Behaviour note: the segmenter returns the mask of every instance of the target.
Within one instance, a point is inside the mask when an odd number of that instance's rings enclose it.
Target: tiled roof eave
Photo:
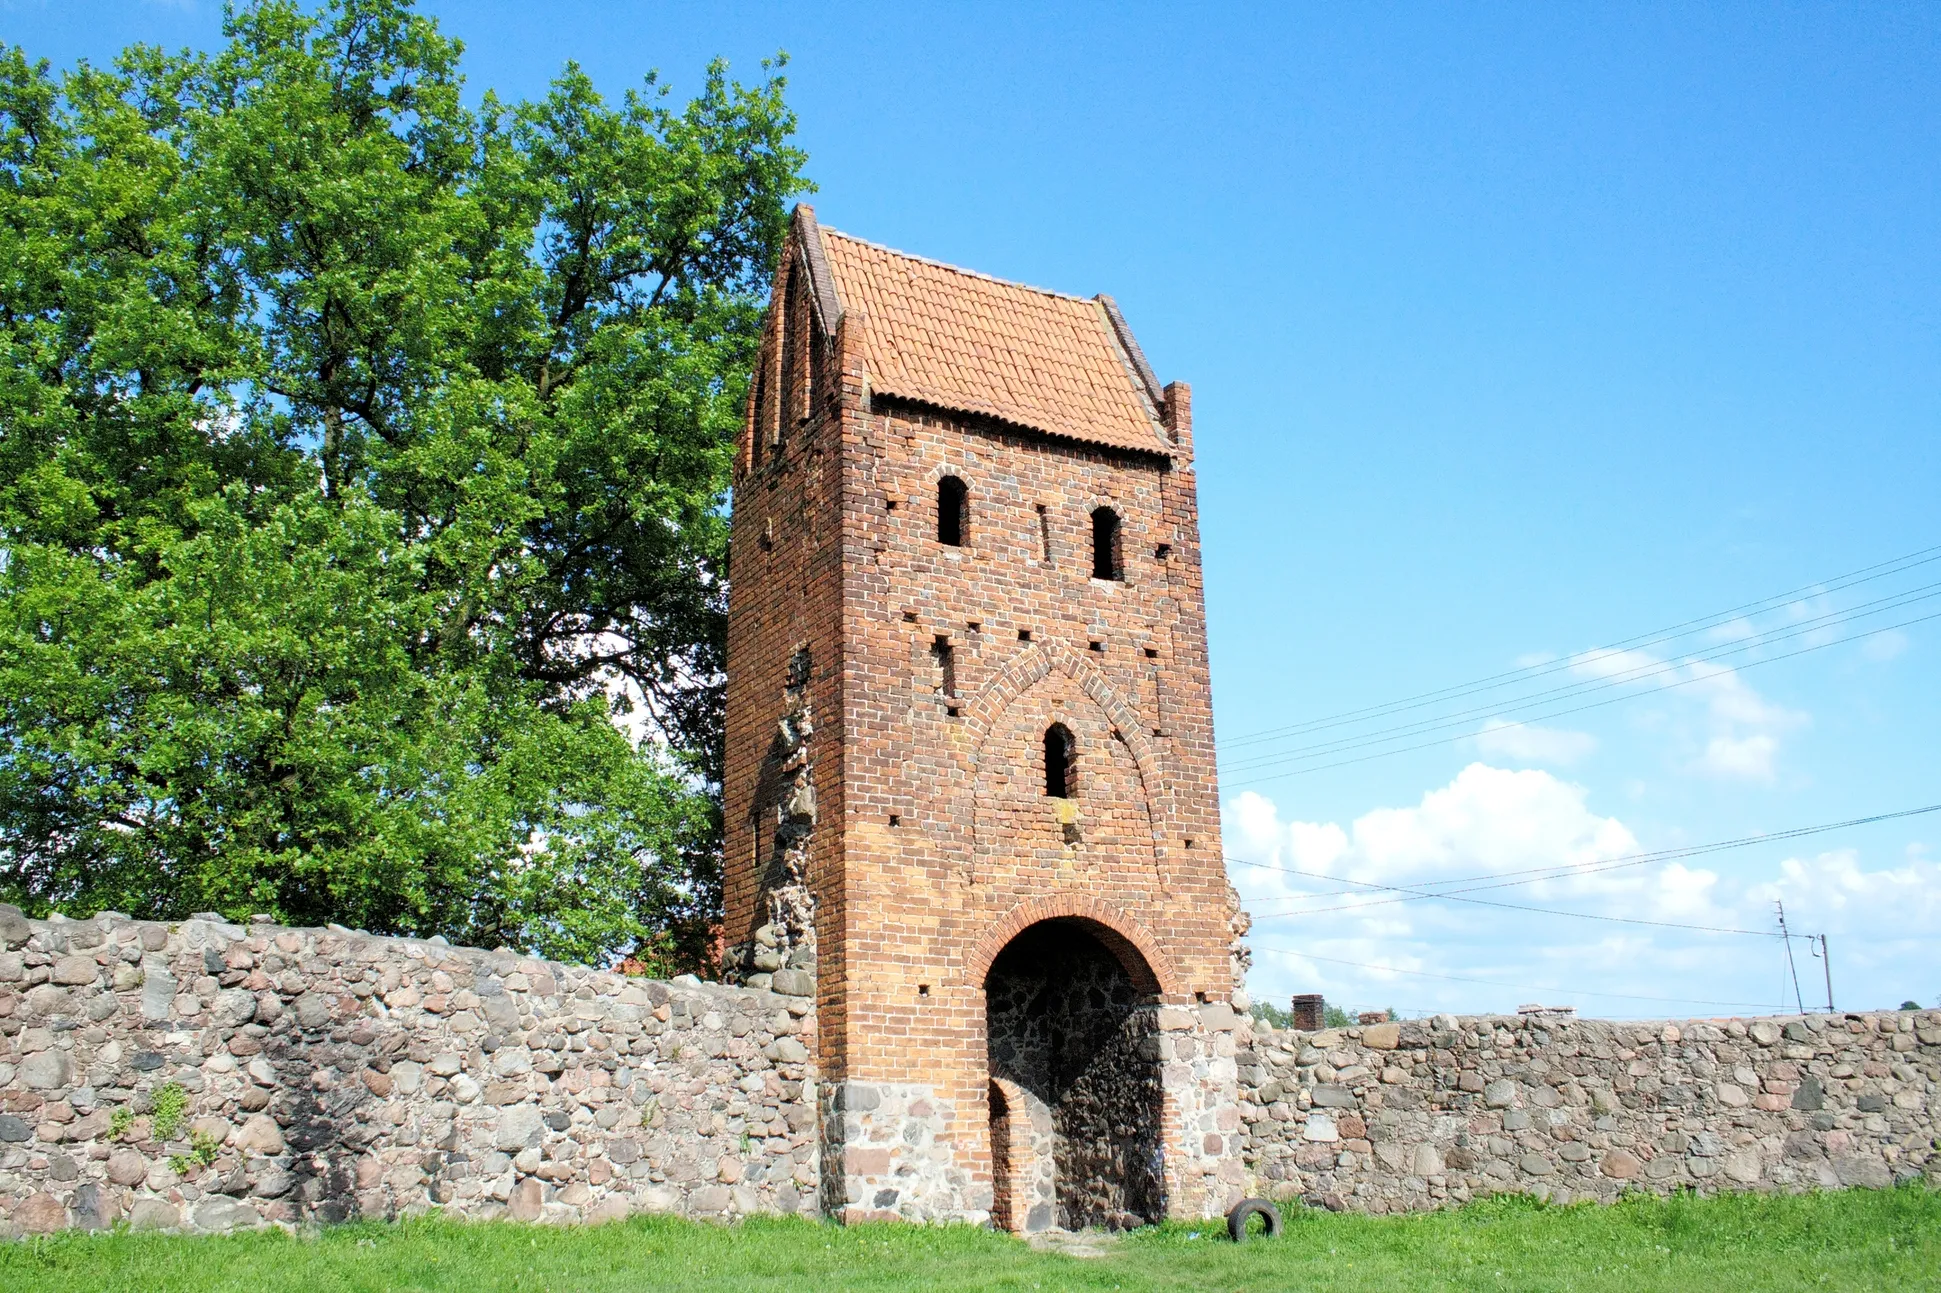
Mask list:
[[[1014,415],[993,406],[971,408],[971,401],[945,399],[932,394],[914,393],[900,389],[872,384],[871,395],[900,403],[952,414],[967,415],[994,423],[1011,432],[1054,439],[1117,452],[1142,455],[1172,461],[1178,459],[1178,447],[1155,436],[1150,442],[1070,427],[1021,421]]]

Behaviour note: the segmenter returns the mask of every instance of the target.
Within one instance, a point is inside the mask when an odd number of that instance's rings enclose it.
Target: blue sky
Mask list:
[[[1531,665],[1552,670],[1528,688],[1618,681],[1619,702],[1517,728],[1509,689],[1402,716],[1463,714],[1440,745],[1313,771],[1318,759],[1228,772],[1226,842],[1236,881],[1257,910],[1255,995],[1315,990],[1360,1008],[1500,1009],[1535,1000],[1632,1017],[1779,1003],[1785,969],[1775,940],[1423,901],[1269,918],[1363,901],[1287,895],[1358,888],[1238,864],[1247,860],[1399,886],[1564,862],[1580,864],[1941,802],[1941,620],[1841,641],[1941,609],[1941,598],[1851,620],[1855,604],[1941,581],[1941,561],[1827,592],[1814,583],[1941,543],[1941,11],[1931,6],[1067,6],[511,4],[428,4],[467,45],[472,87],[528,96],[573,57],[613,94],[656,67],[682,91],[717,52],[751,77],[760,58],[784,48],[823,222],[893,246],[1051,288],[1116,296],[1162,378],[1193,383],[1218,724],[1229,764],[1303,743],[1232,744],[1254,734]],[[1769,930],[1776,896],[1799,929],[1828,932],[1841,1007],[1941,997],[1941,814],[1479,894],[1504,902],[1668,922]],[[56,62],[106,58],[127,41],[211,45],[216,4],[0,1],[0,35]],[[1798,588],[1763,615],[1617,658],[1586,650]],[[1800,946],[1808,1003],[1825,990]],[[1737,647],[1710,665],[1682,658]]]

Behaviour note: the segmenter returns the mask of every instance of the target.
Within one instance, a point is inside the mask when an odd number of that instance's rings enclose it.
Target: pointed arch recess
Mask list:
[[[972,836],[965,878],[975,884],[980,827],[994,807],[981,772],[987,744],[1001,718],[1034,685],[1056,669],[1078,684],[1082,692],[1104,712],[1135,763],[1153,849],[1153,865],[1161,890],[1171,890],[1163,843],[1162,823],[1171,820],[1170,804],[1161,800],[1168,792],[1161,776],[1157,752],[1144,734],[1140,716],[1106,680],[1096,666],[1055,642],[1029,644],[984,688],[964,713],[972,750],[971,775],[973,790]]]

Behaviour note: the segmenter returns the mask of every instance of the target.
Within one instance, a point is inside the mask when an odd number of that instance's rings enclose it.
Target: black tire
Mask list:
[[[1270,1202],[1256,1197],[1241,1200],[1228,1214],[1227,1221],[1230,1237],[1236,1244],[1246,1242],[1248,1238],[1247,1224],[1252,1217],[1259,1216],[1265,1223],[1264,1237],[1272,1239],[1279,1236],[1282,1229],[1282,1220],[1277,1208]]]

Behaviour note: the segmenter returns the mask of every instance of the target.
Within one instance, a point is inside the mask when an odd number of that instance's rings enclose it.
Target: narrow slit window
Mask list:
[[[1092,512],[1093,544],[1093,578],[1118,581],[1124,577],[1120,551],[1121,543],[1121,525],[1119,515],[1111,507],[1099,507]]]
[[[803,403],[800,378],[803,340],[802,315],[805,302],[799,273],[795,264],[790,264],[783,296],[784,306],[779,402],[781,411],[778,427],[779,434],[786,435],[799,416]]]
[[[763,463],[768,421],[771,415],[767,359],[763,356],[757,366],[750,453],[751,468],[759,468]]]
[[[955,476],[945,476],[940,480],[938,490],[938,515],[937,538],[940,543],[951,546],[960,546],[964,544],[968,527],[968,490],[964,481]]]
[[[1073,784],[1074,740],[1072,734],[1063,724],[1054,723],[1044,733],[1045,794],[1050,797],[1070,798]]]
[[[954,651],[948,638],[940,635],[934,638],[932,649],[932,655],[937,667],[937,674],[941,694],[948,698],[955,698],[957,694],[956,674],[954,660]]]
[[[1049,508],[1041,503],[1036,509],[1039,526],[1040,548],[1040,562],[1047,566],[1052,565],[1051,536],[1050,531]]]

